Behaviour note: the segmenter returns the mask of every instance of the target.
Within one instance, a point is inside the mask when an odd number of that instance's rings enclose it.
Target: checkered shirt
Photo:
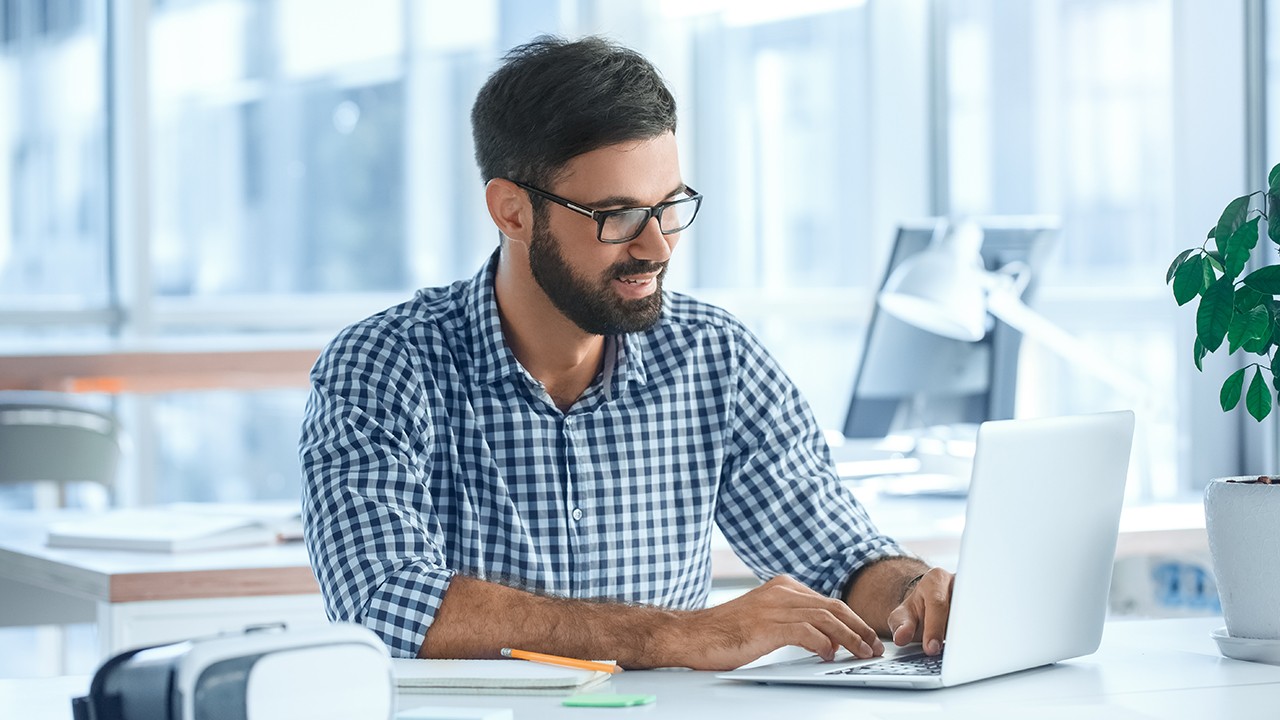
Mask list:
[[[608,339],[604,369],[571,409],[564,414],[504,343],[493,289],[496,254],[472,280],[419,291],[413,299],[344,329],[323,353],[314,368],[300,447],[306,544],[331,619],[359,622],[381,635],[395,657],[415,656],[455,573],[558,596],[607,599],[677,608],[702,608],[709,594],[713,527],[718,525],[738,555],[761,579],[785,572],[825,595],[839,597],[850,574],[874,559],[908,554],[874,527],[864,510],[835,477],[828,447],[806,401],[752,334],[727,312],[676,293],[666,293],[661,320],[651,330]]]

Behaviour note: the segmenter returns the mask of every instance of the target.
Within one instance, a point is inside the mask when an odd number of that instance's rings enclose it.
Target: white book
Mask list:
[[[55,523],[48,527],[47,544],[52,547],[173,552],[220,549],[272,544],[279,540],[280,534],[273,524],[242,515],[224,515],[206,512],[188,512],[166,507],[113,510],[86,518]]]
[[[183,513],[191,513],[209,516],[225,516],[242,518],[273,529],[281,541],[303,540],[303,530],[300,505],[297,500],[230,503],[226,502],[178,502],[167,505],[171,510]]]
[[[612,677],[606,672],[566,668],[518,660],[393,659],[393,666],[398,690],[402,692],[440,694],[542,694],[567,695],[598,684]]]

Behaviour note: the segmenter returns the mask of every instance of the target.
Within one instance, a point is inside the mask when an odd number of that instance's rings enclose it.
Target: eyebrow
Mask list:
[[[636,197],[628,196],[614,195],[585,203],[585,206],[593,208],[608,207],[626,208],[643,207],[650,207]],[[664,197],[664,201],[672,198],[687,189],[687,185],[683,182]]]

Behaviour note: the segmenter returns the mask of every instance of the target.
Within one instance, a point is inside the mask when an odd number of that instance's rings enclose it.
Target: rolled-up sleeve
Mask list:
[[[867,565],[883,558],[912,555],[888,536],[881,534],[857,499],[836,477],[828,448],[813,413],[797,389],[753,336],[744,330],[736,377],[736,407],[717,509],[717,523],[736,552],[758,577],[765,579],[786,572],[823,595],[840,597],[850,576]]]
[[[394,657],[415,657],[453,576],[444,554],[444,536],[425,482],[430,473],[430,426],[427,379],[414,368],[395,335],[369,321],[344,330],[326,349],[311,372],[312,388],[302,426],[300,453],[303,482],[303,513],[305,541],[330,619],[361,623],[381,636]]]

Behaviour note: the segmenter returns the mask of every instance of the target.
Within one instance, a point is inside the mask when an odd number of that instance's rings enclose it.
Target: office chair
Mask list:
[[[87,406],[75,396],[60,393],[25,391],[0,391],[0,486],[32,485],[32,505],[36,510],[68,506],[68,488],[84,483],[101,486],[109,498],[117,476],[120,454],[120,428],[114,416]],[[42,624],[38,616],[29,619],[38,624],[29,627],[0,628],[7,636],[0,645],[31,638],[35,652],[29,660],[44,671],[67,674],[71,652],[67,626]],[[15,589],[0,580],[0,597]]]
[[[60,393],[27,391],[0,391],[0,485],[54,483],[58,489],[58,507],[66,504],[67,486],[76,483],[95,483],[110,492],[115,483],[120,457],[120,432],[118,422],[112,414],[91,408],[72,396]]]

